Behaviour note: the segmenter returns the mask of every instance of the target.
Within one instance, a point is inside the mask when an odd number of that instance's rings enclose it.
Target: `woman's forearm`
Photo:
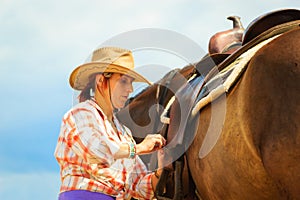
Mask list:
[[[114,154],[114,159],[117,159],[128,158],[130,153],[130,148],[129,144],[125,143],[121,143],[120,146],[119,150]]]
[[[119,145],[121,146],[120,147],[119,150],[115,153],[114,158],[114,159],[129,158],[130,156],[130,154],[131,148],[129,143],[123,143]],[[143,154],[148,153],[144,146],[140,144],[138,144],[134,147],[135,149],[134,155],[135,153],[135,155],[139,155]]]

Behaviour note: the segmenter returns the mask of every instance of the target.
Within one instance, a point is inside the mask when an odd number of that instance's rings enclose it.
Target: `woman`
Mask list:
[[[62,122],[61,129],[55,152],[55,156],[60,166],[61,172],[61,184],[59,200],[110,199],[152,199],[154,195],[153,191],[158,180],[159,172],[153,173],[148,173],[145,166],[138,155],[154,152],[162,148],[165,144],[165,140],[160,134],[154,134],[148,135],[140,144],[136,144],[130,132],[126,127],[119,123],[118,119],[114,115],[114,111],[119,109],[124,106],[129,94],[133,91],[132,82],[136,81],[149,83],[146,79],[134,71],[134,65],[132,53],[128,50],[115,47],[104,47],[93,52],[92,61],[84,64],[78,67],[71,73],[69,81],[72,88],[81,91],[79,98],[80,103],[76,105],[64,115]]]

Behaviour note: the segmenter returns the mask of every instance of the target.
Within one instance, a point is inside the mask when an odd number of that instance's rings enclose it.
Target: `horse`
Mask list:
[[[276,20],[271,20],[271,26],[257,24],[264,30],[257,32],[250,23],[249,34],[244,34],[244,46],[248,48],[261,41],[261,34],[264,38],[276,32],[277,36],[257,51],[246,65],[246,69],[241,76],[224,95],[219,96],[203,106],[191,120],[190,125],[194,125],[190,130],[193,137],[185,152],[187,157],[188,167],[199,195],[203,199],[300,199],[300,193],[298,189],[300,185],[300,127],[299,123],[300,115],[299,109],[300,91],[300,54],[299,50],[300,42],[300,15],[298,10],[288,10],[291,16],[286,15],[281,11],[272,13],[270,16],[280,15],[281,23],[274,24]],[[130,106],[130,110],[134,113],[146,109],[145,103],[150,101],[151,94],[149,93],[145,96],[141,95],[139,101],[143,102],[136,106]],[[243,48],[225,59],[217,68],[221,69],[240,56]],[[139,113],[131,115],[140,121],[149,116]],[[223,118],[216,120],[211,116],[219,109]],[[171,117],[169,133],[176,128],[175,119]],[[213,141],[203,149],[205,138],[210,135]],[[178,112],[180,105],[171,106],[171,115]],[[269,17],[259,17],[264,21]],[[280,31],[271,27],[274,26],[279,27]],[[289,21],[293,21],[291,30]],[[219,133],[218,137],[213,135]],[[151,101],[156,102],[155,98]]]
[[[300,121],[300,53],[299,49],[300,43],[300,11],[292,9],[276,11],[260,17],[258,21],[254,21],[248,28],[249,32],[245,34],[244,46],[221,63],[217,68],[222,69],[234,60],[241,59],[241,55],[251,48],[259,47],[245,64],[245,71],[222,93],[215,93],[209,97],[212,101],[200,101],[196,104],[192,113],[195,114],[185,127],[184,133],[180,130],[182,110],[180,107],[186,102],[175,102],[171,108],[169,133],[176,139],[177,134],[185,134],[183,138],[179,139],[178,144],[184,144],[190,173],[194,181],[200,199],[300,199]],[[211,91],[217,91],[223,87],[211,86]],[[257,31],[257,27],[264,30]]]

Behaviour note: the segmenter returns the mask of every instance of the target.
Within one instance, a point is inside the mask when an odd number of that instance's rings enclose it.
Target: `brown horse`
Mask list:
[[[265,39],[272,35],[277,37],[257,51],[247,65],[247,69],[241,79],[228,91],[227,96],[221,95],[203,108],[193,120],[195,126],[192,129],[192,122],[185,128],[185,137],[193,139],[191,144],[187,141],[186,152],[189,169],[201,199],[300,199],[300,123],[300,49],[300,11],[291,10],[294,22],[288,22],[289,16],[281,17],[287,21],[262,34]],[[180,103],[175,103],[171,110],[171,118],[169,132],[172,134],[177,133],[180,122]],[[230,60],[239,56],[243,50],[241,50],[229,57],[219,66],[221,68],[228,64]],[[262,38],[258,36],[247,46],[254,46]]]
[[[226,97],[222,95],[201,109],[200,116],[194,117],[195,127],[195,134],[191,133],[194,137],[186,152],[189,168],[198,192],[202,199],[300,199],[300,161],[300,109],[299,105],[300,95],[300,53],[299,49],[300,43],[300,21],[295,21],[296,27],[290,30],[284,27],[277,33],[283,33],[257,51],[248,64],[247,69],[240,80],[228,92]],[[147,112],[141,115],[134,113],[145,109],[146,103],[152,95],[146,96],[141,95],[139,106],[131,106],[130,110],[138,121],[143,121],[144,116],[148,116]],[[203,149],[203,142],[207,135],[211,135],[213,148]],[[234,58],[238,57],[239,51],[221,63],[221,69],[225,66]],[[169,132],[177,128],[177,125],[171,117]],[[179,107],[175,105],[171,110],[171,115],[178,112]],[[221,114],[221,118],[213,117],[216,111]],[[258,36],[252,38],[257,44],[260,39]],[[272,31],[262,35],[267,36]],[[213,135],[220,132],[218,137]]]

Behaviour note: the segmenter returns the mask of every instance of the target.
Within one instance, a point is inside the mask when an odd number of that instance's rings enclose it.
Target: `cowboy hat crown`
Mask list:
[[[105,73],[103,72],[125,74],[133,78],[137,82],[144,82],[150,84],[148,80],[134,70],[134,61],[131,50],[129,50],[117,47],[103,47],[94,51],[92,55],[91,61],[83,64],[74,69],[71,74],[69,80],[70,84],[73,89],[80,90],[84,89],[87,84],[89,80],[90,75],[97,73]]]

